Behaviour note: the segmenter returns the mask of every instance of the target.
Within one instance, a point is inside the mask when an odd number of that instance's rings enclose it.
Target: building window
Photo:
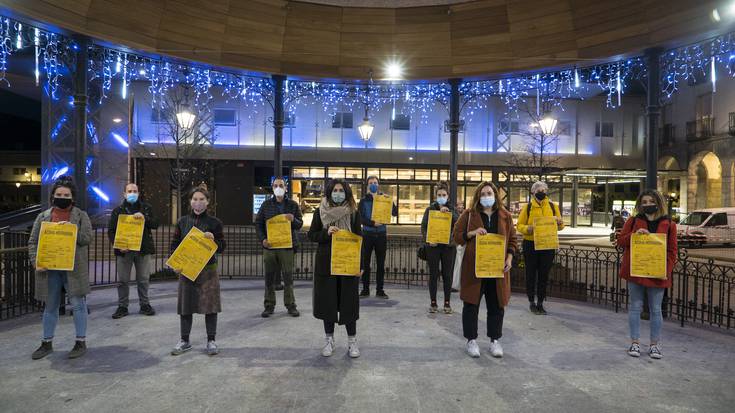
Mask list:
[[[42,168],[37,168],[36,170],[36,174],[39,175],[41,175],[42,174],[41,169]]]
[[[151,110],[151,117],[150,119],[151,123],[165,123],[166,119],[165,110],[162,108],[157,107],[153,107]]]
[[[332,128],[341,129],[353,129],[353,112],[339,112],[334,114],[332,122]]]
[[[595,137],[614,137],[614,122],[602,122],[602,131],[600,131],[600,122],[598,121],[595,125]]]
[[[284,127],[287,128],[294,128],[295,126],[295,114],[291,113],[288,113],[284,114]]]
[[[559,136],[571,136],[571,122],[569,121],[559,121],[557,124],[555,131],[555,134]]]
[[[401,114],[397,114],[390,124],[391,125],[391,129],[396,130],[410,130],[410,115]]]
[[[218,126],[237,126],[237,114],[235,109],[214,109],[213,114],[214,124]]]
[[[499,122],[499,133],[505,134],[514,133],[519,133],[519,122],[517,121],[506,121],[504,120]]]
[[[25,168],[13,168],[13,174],[16,175],[24,175],[27,171],[27,169]]]

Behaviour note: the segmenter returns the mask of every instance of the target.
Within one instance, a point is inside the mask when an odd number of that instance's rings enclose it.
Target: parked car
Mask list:
[[[728,244],[735,243],[735,207],[728,208],[716,208],[697,210],[689,214],[681,220],[677,227],[678,231],[678,241],[684,244],[698,246],[709,244]]]

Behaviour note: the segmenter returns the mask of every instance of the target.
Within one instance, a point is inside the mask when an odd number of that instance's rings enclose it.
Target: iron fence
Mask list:
[[[729,329],[735,327],[735,263],[731,263],[691,258],[685,249],[680,249],[679,258],[673,273],[673,285],[667,292],[664,307],[665,314],[681,323],[704,324]],[[627,282],[618,277],[623,252],[612,248],[592,248],[568,246],[558,249],[548,285],[548,296],[587,302],[617,311],[628,309]],[[33,274],[26,247],[28,234],[7,232],[0,234],[0,260],[2,267],[2,284],[0,300],[0,320],[39,310],[41,306],[33,300]],[[228,249],[219,257],[219,273],[222,278],[262,277],[264,272],[261,246],[253,227],[241,226],[227,226],[224,231]],[[407,288],[427,285],[429,276],[427,263],[418,258],[416,251],[423,241],[417,236],[399,235],[389,237],[385,268],[385,282]],[[90,284],[96,286],[115,284],[117,280],[114,254],[105,228],[97,228],[89,248]],[[153,233],[157,252],[154,258],[153,280],[176,277],[165,265],[174,228],[164,225]],[[299,280],[311,280],[313,271],[313,261],[317,245],[306,238],[306,233],[299,233],[294,266],[294,279]],[[524,264],[522,254],[515,256],[510,282],[514,292],[525,292]],[[376,267],[374,257],[371,266],[374,280]]]

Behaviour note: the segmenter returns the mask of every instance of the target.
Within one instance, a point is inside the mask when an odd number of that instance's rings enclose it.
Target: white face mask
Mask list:
[[[277,187],[273,190],[274,195],[278,197],[283,197],[285,194],[286,193],[285,188]]]
[[[481,205],[485,208],[491,208],[495,203],[495,198],[492,196],[482,196],[480,200]]]

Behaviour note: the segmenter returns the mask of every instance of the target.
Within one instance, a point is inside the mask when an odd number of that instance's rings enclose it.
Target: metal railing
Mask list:
[[[679,258],[673,272],[673,285],[667,292],[664,309],[667,315],[682,324],[705,324],[728,329],[735,327],[735,263],[721,262],[691,258],[685,249],[680,249]],[[612,248],[566,246],[559,249],[550,276],[548,287],[548,296],[581,301],[620,311],[628,307],[627,283],[618,276],[623,252]],[[27,234],[1,233],[0,257],[2,268],[2,295],[0,299],[0,320],[39,310],[41,306],[33,300],[34,278],[26,247]],[[219,256],[219,273],[222,278],[263,277],[262,249],[253,227],[226,226],[225,237],[228,243],[225,253]],[[423,241],[417,236],[389,236],[385,268],[385,283],[411,287],[427,285],[429,276],[428,265],[417,257],[416,251]],[[90,283],[93,287],[117,283],[115,260],[105,228],[95,229],[94,239],[89,249]],[[156,250],[152,279],[175,279],[175,275],[163,265],[169,253],[173,227],[162,227],[154,232]],[[306,239],[306,234],[301,232],[294,267],[294,279],[307,280],[312,279],[313,261],[317,245]],[[512,290],[519,293],[525,292],[524,264],[522,254],[515,256],[511,278]],[[374,258],[372,264],[372,278],[376,277]]]

